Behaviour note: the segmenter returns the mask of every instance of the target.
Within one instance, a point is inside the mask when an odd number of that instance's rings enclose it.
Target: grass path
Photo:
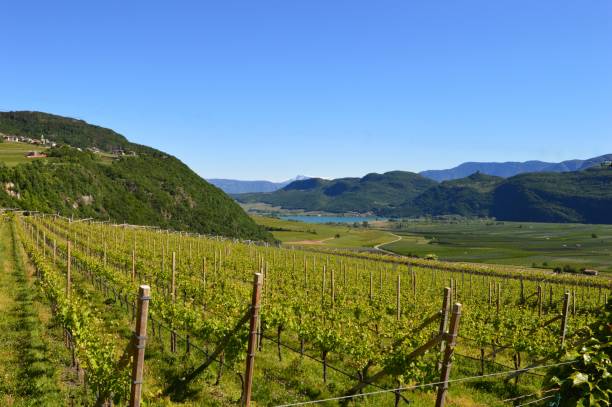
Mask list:
[[[17,355],[13,350],[19,345],[18,337],[14,333],[15,327],[17,320],[14,314],[17,306],[13,291],[14,291],[16,284],[14,277],[10,271],[12,263],[7,257],[7,253],[5,233],[6,226],[3,225],[1,231],[3,232],[0,247],[0,335],[0,404],[5,405],[11,405],[17,392],[16,378],[14,376],[15,371],[19,368],[19,361]]]
[[[23,251],[14,243],[11,225],[4,220],[0,220],[0,359],[0,405],[9,407],[30,405],[59,406],[68,404],[69,388],[64,384],[65,374],[62,368],[65,364],[66,352],[48,328],[50,318],[42,304],[36,303],[30,270],[24,261]]]
[[[396,255],[396,253],[391,252],[382,248],[384,246],[398,242],[402,240],[402,237],[391,232],[387,232],[394,237],[395,237],[395,239],[391,241],[378,244],[374,246],[374,249],[390,254]]]
[[[335,237],[329,237],[324,239],[318,240],[310,240],[292,241],[286,242],[286,244],[291,245],[318,245],[323,244],[328,241],[335,239]]]

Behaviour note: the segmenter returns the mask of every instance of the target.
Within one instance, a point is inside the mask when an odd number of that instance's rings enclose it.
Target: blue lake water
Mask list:
[[[327,216],[305,215],[290,215],[288,216],[281,216],[280,218],[284,220],[300,221],[307,223],[356,223],[354,222],[360,223],[364,221],[368,221],[369,222],[379,220],[385,220],[382,218],[373,217],[343,216]]]

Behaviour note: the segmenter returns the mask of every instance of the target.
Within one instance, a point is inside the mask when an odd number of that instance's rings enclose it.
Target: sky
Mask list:
[[[132,141],[152,146],[179,157],[204,178],[264,179],[280,181],[299,174],[332,178],[395,170],[417,171],[452,167],[466,161],[520,161],[534,159],[554,161],[612,153],[612,2],[608,0],[456,0],[343,1],[339,0],[219,1],[5,1],[0,6],[0,110],[36,110],[74,117],[118,131]]]

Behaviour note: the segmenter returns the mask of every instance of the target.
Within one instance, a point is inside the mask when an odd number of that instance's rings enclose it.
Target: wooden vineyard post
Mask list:
[[[538,316],[541,317],[542,311],[542,286],[539,284],[537,288],[537,293],[538,311]]]
[[[553,302],[553,291],[552,284],[549,284],[549,304],[548,306],[549,308],[547,312],[548,314],[550,311],[551,308],[552,310]]]
[[[330,296],[331,294],[331,302],[332,310],[334,309],[335,305],[335,272],[333,268],[331,270],[331,277],[330,275],[331,281],[331,291]]]
[[[175,287],[176,281],[176,253],[172,251],[172,260],[171,281],[171,297],[173,304],[176,300],[176,285]]]
[[[243,403],[244,407],[250,407],[251,403],[251,398],[255,356],[258,334],[257,330],[259,318],[259,312],[261,295],[262,281],[262,273],[256,273],[254,279],[253,292],[252,296],[250,325],[245,377]]]
[[[107,265],[107,244],[105,241],[104,245],[103,260],[103,266],[106,267]]]
[[[373,274],[372,270],[370,270],[370,274],[369,289],[369,296],[371,302],[373,299]]]
[[[601,302],[602,291],[601,287],[599,287],[598,292],[598,301],[597,303],[598,305],[602,303]]]
[[[416,291],[417,287],[416,276],[416,274],[413,269],[412,272],[412,282],[413,296],[413,300],[416,304],[417,293]]]
[[[564,346],[566,332],[567,328],[567,323],[569,311],[570,294],[571,293],[567,292],[564,295],[564,299],[562,313],[561,327],[560,338],[560,346],[562,350]]]
[[[521,274],[520,281],[520,303],[523,304],[525,303],[524,286],[524,282],[523,277]]]
[[[57,254],[57,242],[55,238],[53,241],[53,259],[54,263],[56,262]]]
[[[500,310],[501,292],[501,283],[498,282],[497,284],[497,288],[496,305],[496,312],[498,315]]]
[[[134,335],[134,349],[130,398],[129,407],[139,407],[141,403],[141,396],[143,380],[145,350],[147,335],[147,325],[148,311],[150,296],[150,287],[147,285],[141,285],[139,288],[136,325]]]
[[[397,317],[397,321],[400,321],[401,317],[401,277],[399,273],[398,273],[397,277],[396,296],[396,305]]]
[[[322,281],[321,290],[321,296],[322,306],[324,306],[325,302],[325,298],[326,278],[326,271],[327,267],[325,264],[323,267]]]
[[[448,286],[444,290],[443,303],[442,301],[441,315],[439,329],[439,334],[442,335],[446,332],[446,327],[448,323],[448,312],[451,299],[451,290]],[[443,355],[445,348],[445,343],[443,340],[440,344],[440,351]],[[438,364],[438,370],[441,370],[442,366],[442,360]]]
[[[70,299],[71,289],[71,243],[69,240],[67,243],[67,258],[66,287],[66,295],[67,299]]]
[[[131,277],[132,281],[135,281],[135,277],[136,269],[135,270],[136,257],[135,244],[133,250],[132,248],[131,267]]]
[[[472,298],[472,274],[470,274],[469,277],[469,297],[471,301]]]
[[[176,252],[172,251],[172,264],[171,287],[171,298],[173,305],[176,301]],[[171,352],[176,352],[176,334],[173,328],[170,334],[171,348]]]
[[[459,303],[454,303],[449,329],[449,331],[446,335],[446,345],[440,380],[442,383],[438,388],[436,403],[435,407],[443,407],[445,404],[446,395],[448,391],[449,385],[448,381],[449,381],[452,364],[452,356],[455,348],[461,314],[461,309],[462,305]]]
[[[205,291],[206,287],[206,271],[207,273],[206,266],[206,257],[203,257],[202,262],[203,281],[203,288]]]
[[[70,241],[67,241],[67,251],[66,268],[66,280],[65,295],[67,300],[70,301],[71,291],[71,245]],[[69,331],[64,327],[64,341],[66,346],[68,347],[70,346],[69,335]]]

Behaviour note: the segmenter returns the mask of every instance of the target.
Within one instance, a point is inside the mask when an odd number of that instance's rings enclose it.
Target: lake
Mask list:
[[[299,221],[307,223],[356,223],[354,222],[360,223],[364,221],[372,222],[378,220],[385,220],[382,218],[373,217],[345,216],[327,216],[305,215],[290,215],[286,216],[280,216],[281,219],[286,220]]]

